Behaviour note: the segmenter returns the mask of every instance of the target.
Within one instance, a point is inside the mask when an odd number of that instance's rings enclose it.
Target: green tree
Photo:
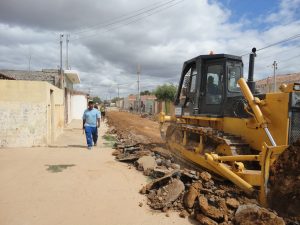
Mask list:
[[[175,85],[171,84],[165,84],[160,86],[159,86],[156,88],[154,93],[158,101],[165,101],[166,103],[170,103],[170,102],[174,101],[176,92],[177,91],[177,87]],[[169,104],[165,104],[165,111],[168,115],[169,111],[169,110],[167,106]]]
[[[92,99],[94,103],[98,103],[101,104],[102,103],[101,99],[97,96],[96,97],[92,97],[94,98]]]
[[[142,95],[151,95],[153,93],[151,91],[147,90],[143,91],[139,94]]]
[[[175,85],[171,84],[165,84],[160,86],[159,86],[156,88],[154,93],[158,101],[168,101],[166,102],[174,101],[175,96],[177,89],[177,87]]]
[[[111,100],[112,103],[116,103],[117,101],[123,99],[121,98],[116,97]]]

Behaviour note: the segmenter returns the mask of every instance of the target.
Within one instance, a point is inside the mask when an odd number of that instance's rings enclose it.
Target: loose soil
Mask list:
[[[278,159],[271,168],[270,177],[270,185],[269,202],[271,203],[271,207],[277,210],[281,215],[294,217],[300,221],[300,140],[294,144],[290,146],[284,153],[280,155]]]
[[[163,143],[163,141],[160,136],[159,128],[159,124],[158,123],[148,119],[143,118],[139,115],[134,114],[126,112],[111,111],[107,113],[108,122],[110,127],[117,127],[119,132],[134,135],[136,140],[141,143],[145,144],[156,143]]]

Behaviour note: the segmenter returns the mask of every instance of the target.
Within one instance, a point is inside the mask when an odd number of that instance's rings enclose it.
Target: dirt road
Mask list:
[[[147,206],[144,197],[137,192],[147,182],[146,177],[134,169],[128,169],[127,165],[115,161],[111,154],[112,150],[107,142],[101,138],[101,143],[91,151],[86,150],[84,137],[80,128],[81,123],[76,121],[66,131],[53,148],[34,148],[0,149],[0,225],[63,225],[126,224],[130,225],[165,224],[192,224],[188,219],[179,218],[177,213],[172,213],[168,219],[164,214],[152,212]],[[104,134],[106,127],[101,127],[100,137]],[[139,207],[139,202],[143,202],[143,206]],[[153,134],[152,138],[159,138]],[[149,123],[144,126],[153,126]]]
[[[108,121],[110,121],[112,126],[118,127],[119,132],[120,131],[125,131],[134,135],[135,139],[139,139],[146,144],[147,143],[163,143],[162,138],[161,140],[159,129],[159,125],[157,122],[142,118],[138,115],[126,112],[109,111],[107,116],[112,119]]]

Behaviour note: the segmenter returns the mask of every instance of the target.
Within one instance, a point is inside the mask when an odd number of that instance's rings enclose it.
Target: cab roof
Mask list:
[[[242,57],[241,56],[237,56],[228,54],[213,54],[211,55],[200,55],[191,59],[186,61],[185,64],[188,64],[194,62],[198,60],[205,59],[203,60],[210,59],[220,59],[224,58],[240,61],[242,61]]]

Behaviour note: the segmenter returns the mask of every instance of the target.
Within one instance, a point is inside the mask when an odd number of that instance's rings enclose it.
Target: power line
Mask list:
[[[256,52],[267,49],[268,48],[284,43],[295,39],[300,38],[300,33],[298,34],[297,34],[282,40],[268,45],[259,49],[256,50]],[[246,53],[242,55],[240,56],[242,57],[247,55],[250,53]]]
[[[284,70],[288,68],[290,68],[290,66],[287,66],[281,67],[279,65],[278,70],[280,71]],[[282,72],[281,71],[281,73],[282,73]]]
[[[285,62],[291,60],[298,59],[295,57],[300,57],[300,54],[283,60],[279,60],[279,62]]]
[[[296,25],[300,25],[300,21],[292,21],[294,22],[289,22],[282,24],[281,24],[278,26],[283,26],[284,27],[288,25],[289,26]],[[245,52],[249,49],[250,49],[251,46],[250,46],[246,49],[245,49],[242,51],[240,52]],[[245,55],[241,55],[243,56],[249,54],[247,53],[243,54]],[[265,32],[266,32],[266,30],[262,31]],[[241,54],[237,54],[235,55],[239,55]]]
[[[280,63],[293,60],[297,59],[298,60],[297,56],[298,57],[300,57],[300,54],[294,56],[287,58],[286,58],[282,60],[278,60],[276,61]],[[271,66],[266,66],[269,67]]]
[[[295,56],[279,61],[278,62],[279,64],[283,62],[284,62],[297,59],[298,61],[297,57],[300,57],[300,54]],[[281,70],[291,67],[290,65],[287,65],[283,67],[278,66],[278,70]]]
[[[278,57],[278,53],[279,54],[283,55],[281,54],[287,52],[291,52],[291,50],[293,50],[298,49],[300,46],[300,45],[298,46],[293,46],[293,49],[290,48],[292,47],[287,48],[289,49],[282,50],[278,49],[278,52],[277,50],[275,54],[273,51],[273,54],[272,52],[270,56],[269,54],[267,55],[262,57],[258,57],[257,60],[263,60],[273,57]]]
[[[172,7],[186,0],[182,0],[166,7],[162,8],[161,10],[157,10],[152,13],[136,19],[123,24],[121,24],[118,26],[113,27],[110,29],[105,30],[104,33],[114,30],[115,30],[122,27],[130,24],[135,23],[143,19],[153,15],[167,9]],[[95,34],[87,36],[80,37],[76,39],[73,40],[85,39],[83,38],[88,38],[98,35],[98,33]]]
[[[144,13],[154,10],[165,5],[173,2],[177,0],[168,0],[164,2],[157,2],[155,3],[139,9],[126,14],[124,14],[120,16],[118,16],[109,20],[106,21],[108,22],[104,22],[85,28],[84,28],[80,31],[75,32],[72,34],[78,34],[86,32],[89,32],[89,30],[97,29],[100,25],[100,28],[106,27],[112,25],[116,23],[122,22],[123,20],[127,20],[143,14]],[[159,5],[155,7],[151,7],[154,6],[157,5]],[[137,13],[141,11],[143,12],[139,13]],[[133,14],[135,15],[130,15]],[[116,22],[111,22],[114,21]],[[122,18],[124,19],[121,19]]]
[[[159,10],[157,10],[151,13],[144,16],[138,18],[134,20],[132,20],[126,23],[120,23],[120,25],[118,26],[113,27],[110,29],[105,30],[104,33],[114,30],[115,30],[130,24],[135,23],[141,20],[151,16],[165,10],[175,6],[184,1],[186,0],[180,0],[173,4],[166,7],[164,7]],[[95,34],[87,36],[79,37],[72,40],[75,41],[80,39],[89,38],[98,35],[98,33],[95,33]],[[125,19],[124,21],[126,21]]]

